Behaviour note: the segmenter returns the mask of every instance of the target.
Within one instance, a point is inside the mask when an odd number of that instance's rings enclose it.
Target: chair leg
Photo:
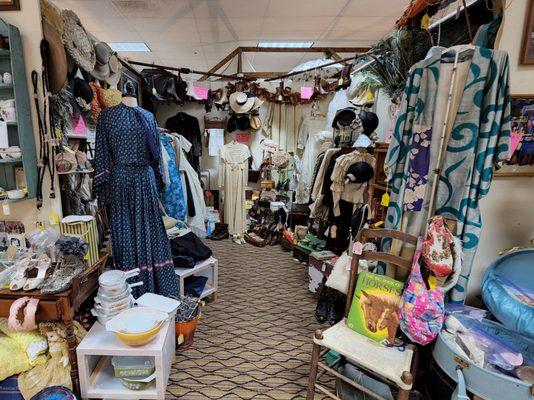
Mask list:
[[[409,399],[410,391],[412,390],[409,390],[399,389],[398,395],[397,399],[400,400],[407,400]]]
[[[315,385],[317,378],[318,367],[320,352],[321,347],[314,343],[313,345],[311,361],[310,371],[307,391],[307,395],[306,400],[313,400],[315,396]],[[315,332],[315,337],[322,340],[322,334],[320,330]]]

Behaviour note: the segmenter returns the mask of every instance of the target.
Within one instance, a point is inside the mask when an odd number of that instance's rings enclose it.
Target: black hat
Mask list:
[[[93,91],[91,87],[88,82],[80,78],[76,77],[73,82],[72,89],[73,87],[73,95],[75,100],[78,105],[82,110],[86,111],[91,109],[91,105],[93,98]]]
[[[368,163],[363,161],[359,161],[349,166],[347,170],[346,177],[349,180],[354,183],[363,183],[369,181],[374,175],[374,171],[372,166]]]
[[[348,107],[337,111],[332,124],[332,128],[349,127],[356,116],[356,108]]]
[[[379,122],[378,116],[374,113],[369,111],[362,110],[359,114],[359,117],[362,123],[364,134],[369,135],[373,133],[378,126]]]
[[[229,119],[227,125],[227,132],[231,133],[237,130],[244,131],[248,130],[250,126],[250,121],[248,116],[244,116],[232,115]]]

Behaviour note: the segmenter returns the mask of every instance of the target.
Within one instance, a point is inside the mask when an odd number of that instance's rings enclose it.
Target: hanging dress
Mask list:
[[[219,179],[219,186],[224,192],[224,220],[228,225],[228,230],[231,235],[242,235],[246,230],[245,188],[248,181],[248,160],[251,156],[248,146],[237,142],[231,142],[221,148]]]
[[[186,207],[182,185],[182,181],[179,169],[175,161],[174,149],[172,143],[172,138],[164,134],[161,137],[162,146],[168,157],[165,157],[166,163],[166,169],[168,172],[168,181],[166,187],[165,193],[162,194],[161,198],[164,209],[168,215],[180,221],[186,221]]]
[[[160,137],[154,117],[151,113],[139,107],[131,107],[121,104],[102,110],[97,124],[94,189],[99,201],[108,205],[111,233],[114,268],[127,271],[137,268],[141,270],[139,280],[143,282],[143,286],[137,288],[137,295],[150,292],[168,296],[177,296],[178,286],[173,266],[170,245],[163,223],[158,201],[157,181],[162,183],[159,167],[160,157]]]

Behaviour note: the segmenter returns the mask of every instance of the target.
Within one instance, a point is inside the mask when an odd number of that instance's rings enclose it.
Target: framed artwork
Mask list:
[[[20,0],[0,0],[0,11],[15,11],[20,10]]]
[[[534,64],[534,0],[530,0],[529,3],[526,16],[524,33],[523,38],[523,43],[521,57],[521,64]]]

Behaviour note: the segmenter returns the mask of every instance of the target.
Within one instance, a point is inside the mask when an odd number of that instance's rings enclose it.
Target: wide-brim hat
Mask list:
[[[63,32],[62,39],[66,50],[69,55],[80,68],[88,72],[94,71],[96,60],[95,50],[92,42],[90,38],[77,15],[71,10],[62,10],[61,14],[63,22]]]
[[[95,66],[91,74],[95,79],[107,82],[109,85],[114,86],[119,82],[121,74],[121,65],[117,56],[106,42],[99,42],[94,45],[96,58]]]
[[[73,95],[76,102],[80,109],[84,111],[89,111],[91,108],[91,104],[93,100],[93,90],[91,86],[88,82],[81,78],[75,77],[72,86]]]
[[[47,22],[43,21],[42,25],[43,29],[43,36],[45,41],[47,42],[46,61],[48,77],[49,89],[52,94],[58,93],[64,86],[67,80],[68,68],[66,53],[61,38],[56,30]]]
[[[41,17],[42,21],[48,24],[61,36],[63,32],[63,23],[61,15],[59,9],[49,1],[45,0],[40,0]]]
[[[254,97],[254,103],[252,109],[255,110],[259,109],[259,107],[263,104],[265,100],[259,97]]]
[[[337,112],[332,123],[332,128],[338,128],[347,127],[351,125],[356,116],[356,111],[353,107],[348,107],[343,109],[337,111]]]
[[[241,113],[245,113],[251,110],[254,104],[255,98],[252,94],[245,92],[235,92],[230,95],[229,100],[230,106],[232,110],[236,113],[240,114]]]

